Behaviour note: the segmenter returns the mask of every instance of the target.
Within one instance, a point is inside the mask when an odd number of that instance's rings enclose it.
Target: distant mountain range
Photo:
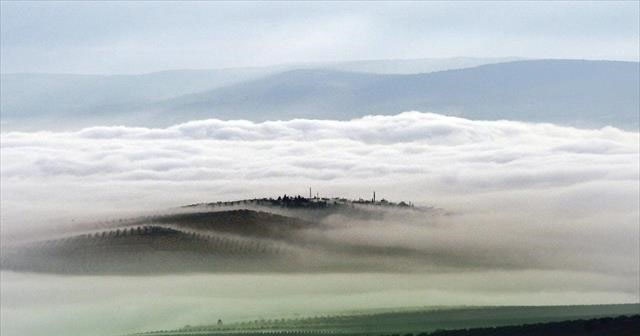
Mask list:
[[[196,119],[244,119],[256,121],[301,118],[346,120],[372,114],[396,114],[409,109],[486,120],[502,119],[537,122],[548,122],[583,127],[601,127],[609,125],[636,131],[639,125],[640,93],[640,62],[563,60],[532,60],[460,59],[446,61],[378,61],[309,65],[297,65],[262,68],[166,72],[143,75],[109,76],[16,74],[2,75],[2,131],[18,129],[65,129],[96,125],[128,125],[161,127]]]

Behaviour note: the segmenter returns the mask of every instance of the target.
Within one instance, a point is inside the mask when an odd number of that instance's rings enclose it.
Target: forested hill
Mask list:
[[[2,246],[1,268],[9,270],[69,274],[157,274],[201,272],[263,272],[394,271],[410,262],[417,263],[426,256],[426,252],[400,246],[378,246],[356,241],[340,241],[326,234],[332,227],[323,219],[338,214],[342,221],[381,220],[386,212],[405,212],[422,218],[429,214],[437,214],[436,209],[415,207],[405,202],[396,203],[384,200],[376,201],[290,197],[285,197],[198,204],[168,210],[162,213],[78,225],[68,232],[49,238],[37,238]]]

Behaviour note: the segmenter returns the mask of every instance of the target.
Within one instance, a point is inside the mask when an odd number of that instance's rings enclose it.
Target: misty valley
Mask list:
[[[640,1],[141,1],[0,1],[0,336],[640,336]]]
[[[350,120],[225,121],[217,120],[194,121],[162,129],[118,126],[99,126],[71,132],[11,132],[2,134],[2,230],[0,255],[3,335],[121,335],[150,332],[165,335],[285,332],[383,335],[433,333],[438,329],[501,333],[481,329],[522,325],[546,333],[590,326],[610,335],[614,326],[635,326],[638,321],[621,319],[605,325],[600,319],[637,315],[638,166],[637,133],[610,128],[594,130],[507,121],[479,121],[422,112],[407,112],[390,116],[371,116]],[[548,308],[518,315],[516,307],[540,306]]]
[[[407,201],[375,200],[375,192],[371,200],[357,199],[291,196],[199,203],[133,216],[75,223],[45,239],[30,239],[3,245],[1,264],[5,285],[3,293],[12,315],[27,307],[15,290],[35,290],[32,286],[47,278],[49,291],[42,294],[54,303],[73,292],[80,308],[88,297],[108,295],[114,288],[102,294],[90,289],[99,283],[100,292],[105,290],[105,280],[121,283],[128,295],[102,308],[145,304],[149,294],[177,295],[182,299],[156,304],[153,315],[184,309],[191,313],[160,320],[152,318],[134,329],[149,335],[299,334],[382,335],[398,333],[437,334],[440,329],[456,330],[469,327],[476,332],[499,332],[502,326],[521,325],[525,328],[543,329],[539,335],[569,330],[570,326],[552,324],[557,321],[580,320],[572,323],[582,325],[596,319],[635,315],[640,308],[638,304],[518,307],[517,303],[588,303],[600,301],[612,280],[602,276],[588,275],[575,264],[571,272],[557,272],[552,264],[538,263],[539,271],[530,271],[537,258],[514,255],[499,256],[490,252],[455,250],[427,244],[410,244],[410,235],[431,234],[457,214],[431,206],[416,206]],[[525,287],[554,292],[552,283],[559,278],[573,279],[588,287],[574,294],[556,292],[552,300],[538,292],[528,292]],[[76,314],[92,327],[96,325],[97,312],[80,312],[69,306],[60,310],[66,314]],[[494,296],[499,287],[484,283],[488,279],[511,282],[514,288],[497,300]],[[269,308],[270,314],[259,313],[265,303],[254,306],[257,298],[277,297],[281,303]],[[106,334],[125,333],[126,327],[105,327]],[[117,325],[126,326],[135,322],[125,314]],[[370,300],[386,303],[377,310],[366,304]],[[634,329],[639,321],[632,319],[621,330]],[[265,281],[272,283],[260,289],[250,288]],[[33,326],[33,333],[45,332],[42,326]],[[58,325],[83,325],[73,320]],[[308,293],[307,286],[314,286],[318,290]],[[302,308],[313,302],[316,309]],[[339,298],[341,303],[331,302],[331,297]],[[41,302],[41,309],[52,306]],[[420,297],[432,297],[426,302]],[[621,295],[617,300],[628,301]],[[467,292],[473,287],[475,294]]]

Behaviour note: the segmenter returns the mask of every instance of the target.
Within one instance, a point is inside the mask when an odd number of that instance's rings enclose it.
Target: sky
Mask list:
[[[309,2],[299,3],[277,2],[97,2],[2,2],[1,10],[1,69],[3,73],[28,72],[117,74],[149,72],[172,69],[216,68],[273,65],[284,63],[341,61],[371,59],[440,58],[463,56],[482,57],[510,57],[639,60],[640,12],[638,2],[467,2],[343,3]]]

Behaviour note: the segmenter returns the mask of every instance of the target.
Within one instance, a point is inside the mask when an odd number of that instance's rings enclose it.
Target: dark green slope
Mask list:
[[[285,253],[278,244],[267,240],[250,240],[235,236],[203,233],[191,231],[184,231],[163,226],[145,225],[77,235],[71,235],[65,238],[34,242],[5,248],[2,254],[2,268],[10,270],[55,273],[84,274],[135,274],[158,273],[207,272],[222,272],[278,270],[281,263],[280,258],[286,258]]]
[[[520,306],[450,308],[367,314],[335,316],[295,319],[282,319],[251,321],[222,325],[187,327],[171,331],[157,332],[150,332],[151,335],[225,335],[229,334],[244,335],[255,335],[262,332],[271,335],[291,334],[296,335],[398,335],[426,333],[434,332],[435,335],[492,335],[493,328],[505,326],[516,326],[584,319],[590,319],[640,314],[640,304],[620,304],[615,305],[551,306]],[[465,330],[458,329],[474,329],[473,333],[467,334]],[[515,327],[506,330],[526,330],[530,327],[521,329]],[[437,330],[452,330],[451,332],[435,332]],[[552,330],[538,327],[533,330]],[[638,321],[634,320],[633,326],[638,327]],[[539,332],[531,335],[545,335]]]

